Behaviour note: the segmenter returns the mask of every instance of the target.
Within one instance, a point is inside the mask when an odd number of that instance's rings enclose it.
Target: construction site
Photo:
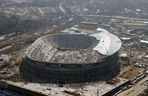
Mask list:
[[[29,95],[35,94],[38,96],[42,95],[45,96],[63,96],[68,95],[81,96],[110,96],[110,94],[117,94],[118,90],[123,90],[123,88],[130,88],[125,86],[132,84],[133,87],[133,83],[138,82],[136,78],[145,78],[146,75],[142,74],[139,69],[125,65],[129,62],[126,54],[122,46],[123,46],[121,40],[116,36],[106,30],[102,28],[94,28],[86,29],[86,26],[90,25],[77,26],[75,25],[70,28],[62,30],[59,34],[59,32],[45,35],[36,40],[30,45],[21,51],[23,51],[23,54],[19,54],[17,58],[9,57],[5,55],[3,57],[11,58],[11,62],[14,64],[13,66],[9,64],[2,67],[3,71],[6,66],[10,66],[8,73],[3,73],[4,77],[0,77],[5,81],[1,81],[3,86],[0,88],[8,89],[16,94],[31,94]],[[19,89],[20,87],[21,89],[20,93],[15,92]],[[7,84],[10,86],[4,87],[3,83],[7,85]],[[112,40],[109,43],[108,40]],[[22,64],[17,64],[19,62]],[[29,92],[29,90],[33,92]]]
[[[124,11],[120,8],[116,8],[115,11],[109,11],[115,9],[113,7],[106,9],[96,9],[98,4],[101,6],[107,6],[106,3],[98,2],[95,0],[91,0],[88,2],[82,3],[76,0],[72,2],[65,0],[60,1],[56,0],[44,0],[47,4],[42,4],[40,0],[34,3],[36,1],[21,0],[23,1],[12,0],[11,2],[8,1],[1,4],[0,11],[2,14],[0,20],[4,22],[0,26],[0,95],[5,96],[147,96],[148,82],[148,23],[147,14],[141,9],[130,9],[123,7]],[[11,26],[17,24],[17,25],[11,28]],[[9,21],[10,25],[6,23]],[[123,12],[119,15],[118,13]]]
[[[24,78],[28,78],[32,81],[38,81],[35,79],[41,79],[40,81],[44,82],[44,81],[57,83],[55,82],[64,83],[68,82],[70,83],[77,82],[81,83],[85,81],[95,81],[100,79],[101,80],[106,80],[119,73],[120,67],[118,66],[120,66],[118,62],[118,50],[119,50],[121,46],[121,42],[119,38],[118,38],[112,34],[108,33],[106,30],[98,28],[94,34],[90,34],[88,35],[79,33],[79,34],[58,33],[49,35],[42,37],[37,40],[27,49],[26,56],[23,60],[20,69],[22,72]],[[114,44],[115,45],[111,45],[110,43]],[[119,46],[117,47],[114,46]]]

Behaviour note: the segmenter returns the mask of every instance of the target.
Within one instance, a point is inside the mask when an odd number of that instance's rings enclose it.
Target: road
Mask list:
[[[102,15],[79,15],[77,16],[81,16],[84,17],[82,16],[86,17],[84,16],[93,17],[98,17],[111,18],[121,19],[130,20],[140,20],[147,21],[148,19],[137,18],[133,18],[121,16],[114,16]]]
[[[129,89],[128,90],[124,91],[117,95],[118,96],[136,96],[143,92],[145,88],[146,90],[147,86],[146,83],[148,83],[148,76],[146,77],[139,82]]]
[[[62,4],[59,4],[59,7],[62,12],[66,14],[67,13],[63,7],[62,8]]]

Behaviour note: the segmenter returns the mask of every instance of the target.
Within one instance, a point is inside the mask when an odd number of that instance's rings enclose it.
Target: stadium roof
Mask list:
[[[97,40],[101,40],[100,41],[97,46],[92,49],[99,51],[97,52],[99,52],[104,55],[111,55],[118,51],[121,47],[122,43],[120,39],[116,36],[110,33],[106,30],[101,28],[98,28],[97,31],[97,33],[89,35],[92,36],[93,36],[97,38]]]
[[[51,34],[41,37],[35,41],[32,45],[28,47],[26,54],[28,57],[34,60],[47,62],[66,63],[90,63],[97,62],[98,60],[115,53],[120,49],[122,44],[120,39],[116,36],[110,33],[106,30],[99,28],[98,28],[96,33],[89,34],[84,34],[64,33],[60,32],[62,33]]]

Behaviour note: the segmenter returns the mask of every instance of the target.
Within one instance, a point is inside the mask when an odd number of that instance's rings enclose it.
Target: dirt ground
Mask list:
[[[129,68],[123,72],[121,73],[119,77],[130,80],[131,79],[138,75],[139,74],[139,70],[136,68],[131,67]]]

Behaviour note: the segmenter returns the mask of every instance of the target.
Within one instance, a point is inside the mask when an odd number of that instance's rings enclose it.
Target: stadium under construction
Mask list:
[[[116,36],[106,30],[101,28],[97,28],[94,32],[90,34],[74,33],[69,33],[63,32],[52,34],[47,35],[39,38],[33,44],[28,47],[26,52],[21,65],[20,66],[20,72],[21,72],[24,79],[28,81],[39,82],[61,83],[77,83],[93,81],[102,80],[108,80],[115,76],[119,73],[120,69],[120,67],[118,53],[120,49],[122,44],[120,39]]]

